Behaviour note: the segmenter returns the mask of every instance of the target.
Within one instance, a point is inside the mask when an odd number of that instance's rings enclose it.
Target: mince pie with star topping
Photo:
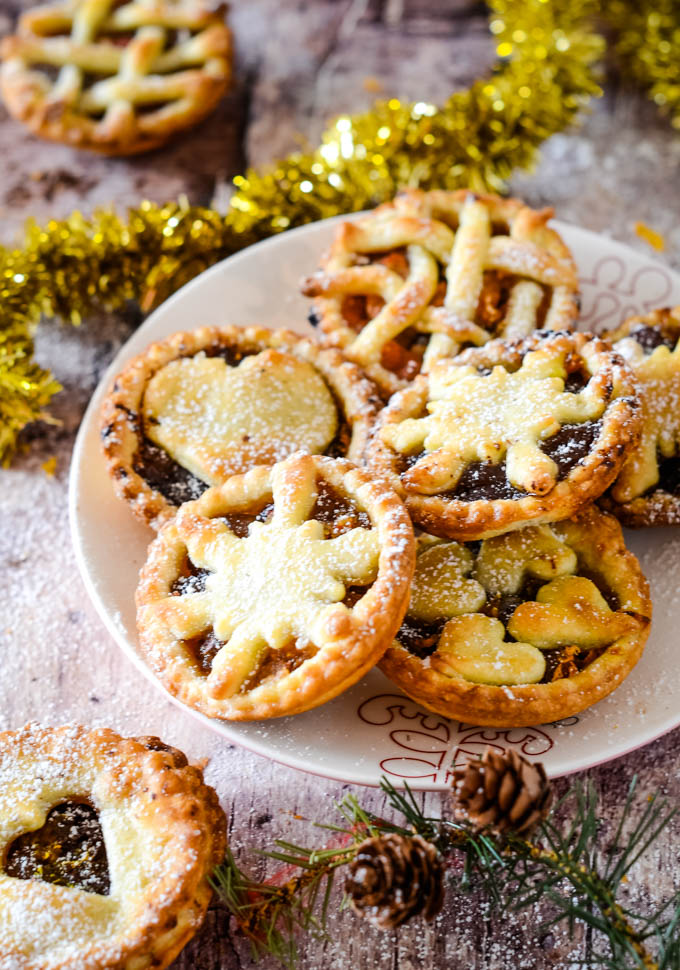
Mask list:
[[[398,636],[379,664],[382,670],[407,694],[433,711],[468,723],[504,727],[545,723],[576,714],[605,697],[621,683],[639,659],[649,632],[651,609],[648,587],[636,558],[625,548],[620,527],[615,519],[591,506],[577,518],[550,525],[533,525],[476,543],[465,544],[424,535],[420,537],[410,604]]]
[[[638,381],[642,416],[642,431],[640,443],[629,455],[610,491],[603,497],[602,504],[628,526],[680,525],[680,307],[655,310],[649,314],[628,319],[619,329],[602,334],[626,360]]]
[[[167,967],[200,927],[212,895],[209,878],[214,867],[223,860],[226,847],[226,819],[213,789],[205,785],[200,769],[188,765],[185,755],[154,738],[123,738],[109,730],[88,731],[81,727],[44,728],[33,723],[18,731],[0,732],[0,966],[5,970],[141,970]]]
[[[466,189],[454,192],[409,190],[363,217],[341,225],[319,272],[303,280],[302,293],[315,299],[311,320],[318,322],[327,342],[342,348],[346,355],[362,366],[386,396],[402,388],[422,370],[426,372],[435,360],[456,354],[461,347],[483,344],[493,337],[516,338],[539,328],[556,330],[570,328],[578,314],[577,273],[571,254],[557,233],[546,225],[553,210],[534,211],[520,200],[473,194]]]
[[[205,328],[173,335],[131,360],[117,377],[102,409],[101,428],[102,446],[117,495],[128,502],[136,516],[158,529],[182,503],[198,498],[205,489],[258,465],[271,465],[298,450],[359,461],[380,401],[374,388],[356,365],[344,359],[338,350],[320,348],[315,342],[286,330],[272,331],[261,328]]]
[[[296,713],[317,706],[354,684],[378,660],[396,633],[406,608],[413,569],[415,542],[410,518],[396,494],[384,482],[374,481],[347,461],[298,453],[270,468],[257,468],[206,492],[199,500],[183,506],[150,547],[137,592],[137,622],[143,654],[166,688],[182,701],[209,716],[232,720],[250,720]]]
[[[602,494],[615,478],[627,453],[638,441],[640,422],[633,376],[623,360],[607,343],[588,334],[540,331],[516,342],[497,340],[433,364],[428,374],[419,375],[409,387],[394,396],[379,417],[366,453],[372,472],[385,476],[402,496],[416,525],[437,535],[464,540],[481,539],[520,527],[527,522],[544,523],[567,518]]]

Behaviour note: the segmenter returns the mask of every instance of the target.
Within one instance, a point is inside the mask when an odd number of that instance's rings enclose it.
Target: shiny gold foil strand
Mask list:
[[[674,128],[680,129],[680,0],[643,0],[634,4],[626,0],[605,0],[603,11],[608,23],[616,31],[615,52],[618,58],[623,78],[632,80],[646,89],[654,102],[668,116]]]
[[[388,199],[402,186],[491,188],[499,191],[514,168],[530,166],[542,141],[570,124],[590,97],[601,93],[592,70],[605,45],[593,24],[599,5],[591,0],[492,0],[490,26],[497,43],[498,63],[490,78],[477,81],[466,91],[456,93],[440,108],[426,102],[404,103],[396,99],[379,102],[365,114],[339,117],[327,131],[316,151],[294,154],[261,172],[251,170],[233,180],[236,188],[226,215],[182,201],[159,206],[145,202],[122,219],[113,212],[99,211],[88,221],[78,211],[65,220],[29,225],[23,249],[0,252],[0,461],[8,463],[16,446],[16,435],[24,425],[41,417],[58,384],[33,361],[32,333],[40,316],[59,316],[75,324],[98,307],[115,309],[134,299],[147,311],[214,262],[273,233],[341,213],[359,210]]]

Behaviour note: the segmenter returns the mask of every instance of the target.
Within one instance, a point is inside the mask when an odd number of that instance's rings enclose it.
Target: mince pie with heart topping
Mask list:
[[[198,498],[205,489],[258,465],[271,465],[297,450],[359,460],[379,404],[375,389],[355,364],[345,360],[338,350],[326,349],[289,331],[226,327],[206,328],[176,334],[131,360],[117,377],[103,406],[101,424],[102,446],[117,494],[129,503],[136,516],[157,528],[174,515],[179,504]]]
[[[70,968],[133,970],[167,967],[201,925],[212,894],[208,879],[214,867],[223,859],[226,847],[226,819],[213,789],[205,785],[200,769],[189,766],[184,755],[155,738],[123,738],[109,730],[88,731],[81,727],[44,728],[32,723],[21,730],[0,733],[0,966],[13,970],[64,970]]]
[[[365,457],[373,472],[385,476],[402,496],[416,525],[436,535],[464,540],[480,539],[515,529],[528,522],[545,523],[569,517],[602,494],[615,478],[626,456],[638,441],[640,421],[633,376],[623,360],[606,342],[587,334],[541,331],[518,341],[495,341],[433,364],[428,374],[419,375],[410,386],[395,395],[380,414]]]
[[[615,519],[591,506],[577,518],[550,525],[533,525],[476,543],[462,544],[425,535],[420,537],[410,604],[398,636],[379,664],[382,670],[413,699],[438,713],[473,724],[507,727],[545,723],[576,714],[603,698],[619,685],[639,659],[649,632],[651,608],[647,583],[636,558],[625,548],[620,527]]]
[[[207,491],[199,500],[185,505],[152,543],[137,591],[137,622],[143,654],[166,688],[183,702],[214,718],[249,720],[296,713],[317,706],[348,688],[376,663],[396,633],[407,606],[416,546],[409,516],[397,495],[382,481],[374,481],[347,461],[298,453],[270,468],[260,467]]]
[[[481,345],[493,337],[517,338],[540,328],[555,330],[570,328],[577,317],[577,273],[571,254],[557,233],[546,225],[553,210],[534,211],[520,200],[473,194],[466,189],[454,192],[409,190],[363,217],[341,225],[319,272],[302,281],[302,293],[315,299],[311,320],[318,322],[327,342],[342,348],[347,356],[362,366],[386,396],[402,388],[422,370],[426,372],[436,359],[453,355],[464,346]]]
[[[630,318],[619,328],[603,335],[626,360],[638,381],[642,416],[642,433],[639,445],[630,453],[610,491],[603,497],[602,504],[628,526],[680,525],[680,307],[655,310],[647,315]]]

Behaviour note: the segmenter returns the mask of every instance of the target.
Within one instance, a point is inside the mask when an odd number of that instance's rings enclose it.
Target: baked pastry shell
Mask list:
[[[420,374],[408,388],[394,395],[377,420],[366,451],[366,463],[374,473],[383,476],[402,497],[415,524],[424,530],[438,536],[465,541],[488,538],[530,524],[545,524],[568,518],[599,497],[615,479],[628,451],[639,441],[640,419],[636,394],[637,384],[630,370],[621,357],[613,352],[607,343],[589,334],[539,331],[532,336],[515,341],[494,340],[482,347],[465,350],[450,362],[455,365],[491,368],[499,364],[518,367],[527,352],[540,349],[550,342],[579,355],[586,345],[590,345],[595,380],[608,402],[602,417],[601,430],[588,454],[580,461],[545,495],[527,495],[514,499],[477,499],[469,501],[438,495],[424,495],[405,491],[398,470],[401,456],[386,445],[379,436],[379,428],[421,414],[428,399],[428,377]],[[618,396],[612,397],[614,387]]]
[[[315,655],[273,683],[265,682],[246,692],[224,699],[212,698],[205,688],[204,679],[192,671],[182,644],[150,608],[156,601],[168,596],[187,552],[177,524],[191,522],[192,517],[213,517],[244,510],[271,491],[271,468],[256,468],[243,475],[231,477],[223,486],[212,488],[194,502],[183,505],[177,519],[167,524],[151,545],[136,594],[137,622],[142,653],[166,689],[180,701],[208,716],[233,721],[255,720],[294,714],[319,706],[349,688],[376,664],[398,631],[409,601],[411,580],[415,566],[415,541],[411,521],[399,497],[383,482],[375,480],[346,460],[312,456],[318,474],[335,487],[358,499],[380,537],[378,578],[352,608],[350,615],[332,630],[332,638]]]
[[[4,37],[0,50],[3,63],[0,69],[0,92],[10,114],[41,138],[112,156],[125,156],[143,153],[160,147],[177,134],[197,124],[213,111],[230,86],[232,75],[232,34],[217,11],[211,11],[200,3],[194,8],[198,19],[196,29],[201,31],[192,38],[200,47],[203,60],[198,66],[172,72],[163,77],[173,77],[184,86],[185,94],[182,99],[168,99],[162,110],[147,114],[136,111],[133,102],[133,119],[98,118],[82,112],[65,100],[50,99],[49,83],[45,74],[35,67],[34,49],[51,36],[51,32],[63,17],[78,11],[78,0],[64,3],[45,5],[25,12],[20,18],[16,34]],[[71,43],[71,37],[64,35],[65,43]]]
[[[202,771],[189,765],[183,753],[162,743],[158,738],[123,738],[109,729],[90,730],[76,726],[47,728],[32,723],[20,730],[0,733],[0,765],[4,768],[0,836],[2,855],[17,835],[40,827],[50,806],[70,798],[87,796],[97,811],[117,814],[116,837],[106,841],[109,866],[127,820],[144,827],[163,848],[162,866],[150,868],[133,899],[125,898],[126,886],[112,881],[111,896],[100,896],[34,879],[21,881],[0,873],[0,907],[4,896],[10,909],[14,898],[21,899],[22,910],[41,915],[48,931],[50,919],[62,921],[75,893],[95,916],[118,893],[123,911],[118,931],[112,936],[100,935],[77,944],[66,933],[60,947],[49,932],[45,932],[45,952],[27,952],[28,942],[14,936],[8,919],[0,921],[0,965],[19,970],[142,970],[146,967],[167,968],[200,927],[212,895],[208,879],[214,867],[222,861],[226,850],[226,819],[214,790],[203,783]],[[149,863],[128,852],[121,866]]]
[[[269,348],[291,355],[314,366],[321,374],[333,394],[340,418],[350,424],[351,436],[347,459],[357,462],[364,451],[380,402],[373,385],[356,365],[346,360],[338,350],[320,348],[314,341],[287,330],[272,330],[254,326],[244,328],[226,327],[203,327],[192,331],[178,332],[165,340],[153,343],[142,353],[130,360],[116,378],[102,406],[100,424],[102,449],[117,497],[127,502],[137,519],[157,530],[174,517],[177,509],[161,492],[151,486],[134,468],[135,457],[143,432],[143,400],[146,387],[153,375],[173,360],[192,356],[218,345],[256,354]]]
[[[609,491],[598,500],[601,506],[616,516],[623,525],[632,528],[680,525],[680,494],[670,492],[662,487],[657,487],[627,502],[617,502]],[[627,319],[620,327],[610,331],[603,332],[601,336],[613,343],[627,337],[640,325],[658,330],[663,334],[674,334],[677,343],[680,339],[680,307],[656,309],[648,314]],[[640,393],[644,395],[644,384],[640,388]]]
[[[579,517],[553,525],[557,534],[577,553],[580,569],[600,576],[619,601],[619,608],[635,621],[634,629],[608,646],[602,654],[577,674],[547,683],[506,686],[495,686],[473,683],[458,677],[448,677],[431,668],[395,641],[380,661],[379,668],[410,697],[430,710],[465,723],[497,727],[520,727],[552,722],[577,714],[601,700],[618,687],[631,671],[641,656],[651,625],[652,607],[648,585],[637,559],[625,546],[621,529],[615,518],[590,506]]]
[[[491,223],[506,225],[509,232],[515,223],[521,224],[522,237],[543,249],[559,270],[565,281],[553,289],[553,303],[550,315],[550,330],[571,329],[575,324],[579,310],[577,269],[571,252],[558,233],[546,224],[553,214],[553,209],[533,210],[519,198],[504,198],[493,194],[473,193],[476,200],[482,202],[488,210]],[[340,224],[329,249],[320,260],[319,276],[330,275],[345,268],[348,254],[353,252],[353,241],[357,226],[371,225],[374,220],[393,214],[394,218],[413,217],[432,219],[450,224],[453,217],[458,215],[471,192],[466,188],[454,191],[406,189],[394,199],[382,204],[356,221]],[[358,335],[345,319],[342,311],[343,296],[315,296],[313,300],[313,312],[325,343],[345,349],[351,357],[351,345]],[[377,385],[385,398],[408,386],[409,382],[388,369],[379,361],[365,368],[368,375]],[[531,278],[531,265],[525,267],[527,276]],[[303,279],[303,288],[309,283]]]

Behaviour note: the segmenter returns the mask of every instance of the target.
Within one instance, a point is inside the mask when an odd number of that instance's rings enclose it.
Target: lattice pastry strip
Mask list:
[[[382,483],[372,481],[347,462],[297,454],[269,469],[259,468],[206,492],[199,501],[182,506],[175,521],[160,534],[142,576],[138,597],[140,633],[151,660],[178,695],[211,715],[233,718],[266,717],[314,706],[353,683],[384,652],[406,607],[413,564],[413,530],[403,505]],[[193,666],[191,641],[210,636],[216,647],[209,666],[199,675]],[[207,573],[199,589],[188,585],[178,596],[174,585],[186,556],[194,569]],[[231,523],[230,512],[240,521],[252,509],[247,533]],[[285,665],[292,654],[298,659],[292,670]],[[360,593],[344,602],[350,587]],[[258,519],[263,506],[272,510]],[[269,673],[259,674],[263,663]]]
[[[113,0],[76,0],[37,9],[21,17],[18,34],[3,40],[2,90],[10,111],[43,136],[114,154],[127,154],[154,148],[180,129],[195,123],[211,110],[227,88],[230,77],[231,36],[219,13],[191,0],[134,2],[115,7]],[[54,84],[40,66],[59,67],[59,74]],[[131,31],[135,34],[121,44],[116,38]]]
[[[462,344],[480,345],[494,335],[521,336],[542,325],[553,330],[570,326],[576,314],[576,271],[570,256],[558,236],[545,226],[551,212],[534,212],[517,200],[503,200],[493,196],[475,196],[465,191],[452,193],[411,191],[354,223],[342,225],[321,271],[303,281],[303,293],[318,299],[321,326],[330,341],[343,347],[348,355],[362,365],[386,393],[395,391],[421,367],[426,371],[436,359],[456,353]],[[385,303],[371,319],[365,319],[358,334],[343,313],[346,297],[380,297]],[[405,247],[409,269],[405,278],[370,260]],[[505,281],[506,297],[492,296],[488,290],[489,276]],[[480,311],[483,295],[497,323],[490,323]],[[418,356],[421,339],[408,338],[408,332],[428,336],[422,358]],[[444,282],[437,285],[441,270]],[[394,343],[407,337],[403,346]]]

